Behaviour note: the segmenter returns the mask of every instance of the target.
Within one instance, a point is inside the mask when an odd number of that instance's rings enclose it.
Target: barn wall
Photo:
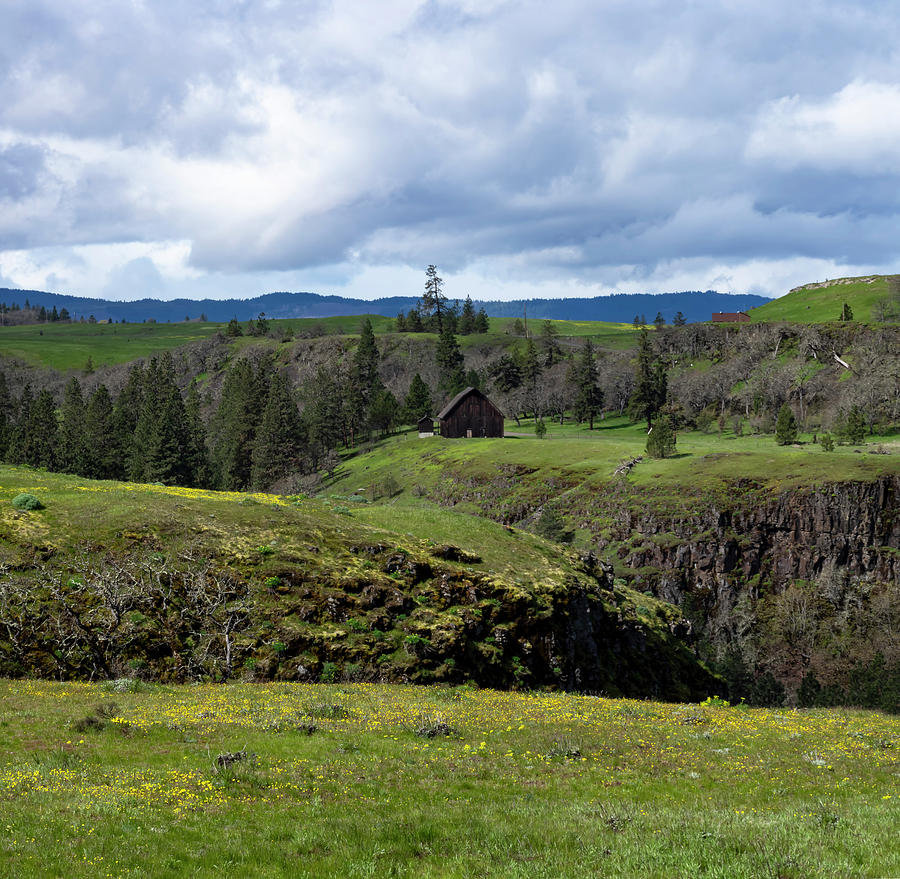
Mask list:
[[[467,431],[471,429],[473,437],[503,437],[503,416],[495,406],[487,399],[473,394],[465,398],[446,418],[441,421],[441,434],[446,437],[455,438],[466,437]]]

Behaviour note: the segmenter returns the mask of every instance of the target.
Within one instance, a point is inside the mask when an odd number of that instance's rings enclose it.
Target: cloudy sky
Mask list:
[[[780,295],[796,284],[840,275],[900,271],[900,14],[894,0],[658,0],[444,0],[1,0],[0,5],[0,285],[115,298],[252,296],[275,290],[302,290],[366,297],[420,294],[427,263],[439,265],[449,295],[488,299],[701,289]]]

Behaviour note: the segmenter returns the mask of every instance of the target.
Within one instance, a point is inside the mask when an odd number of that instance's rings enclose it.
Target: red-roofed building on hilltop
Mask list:
[[[713,313],[711,319],[713,323],[736,323],[749,322],[751,319],[749,315],[743,312],[719,312],[717,313]]]

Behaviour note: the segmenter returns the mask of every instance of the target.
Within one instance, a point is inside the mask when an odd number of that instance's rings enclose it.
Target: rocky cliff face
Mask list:
[[[680,605],[689,594],[713,617],[733,606],[738,591],[750,589],[753,597],[761,587],[779,591],[795,580],[814,580],[826,570],[838,567],[854,578],[900,585],[900,478],[891,475],[872,482],[834,483],[807,490],[788,491],[764,501],[754,494],[749,505],[722,510],[713,505],[695,511],[689,521],[670,518],[655,512],[628,514],[622,533],[639,532],[644,538],[636,547],[633,540],[618,549],[623,563],[642,572],[639,577],[661,597]]]

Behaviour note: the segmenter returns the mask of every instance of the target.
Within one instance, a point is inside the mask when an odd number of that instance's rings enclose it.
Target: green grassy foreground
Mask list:
[[[765,710],[601,699],[554,693],[504,693],[487,690],[366,685],[252,685],[167,687],[121,682],[94,685],[0,680],[0,875],[5,877],[358,876],[461,877],[877,877],[900,873],[896,833],[900,812],[900,719],[866,712]],[[240,753],[246,758],[225,767],[219,755]],[[450,735],[423,736],[439,728]]]

